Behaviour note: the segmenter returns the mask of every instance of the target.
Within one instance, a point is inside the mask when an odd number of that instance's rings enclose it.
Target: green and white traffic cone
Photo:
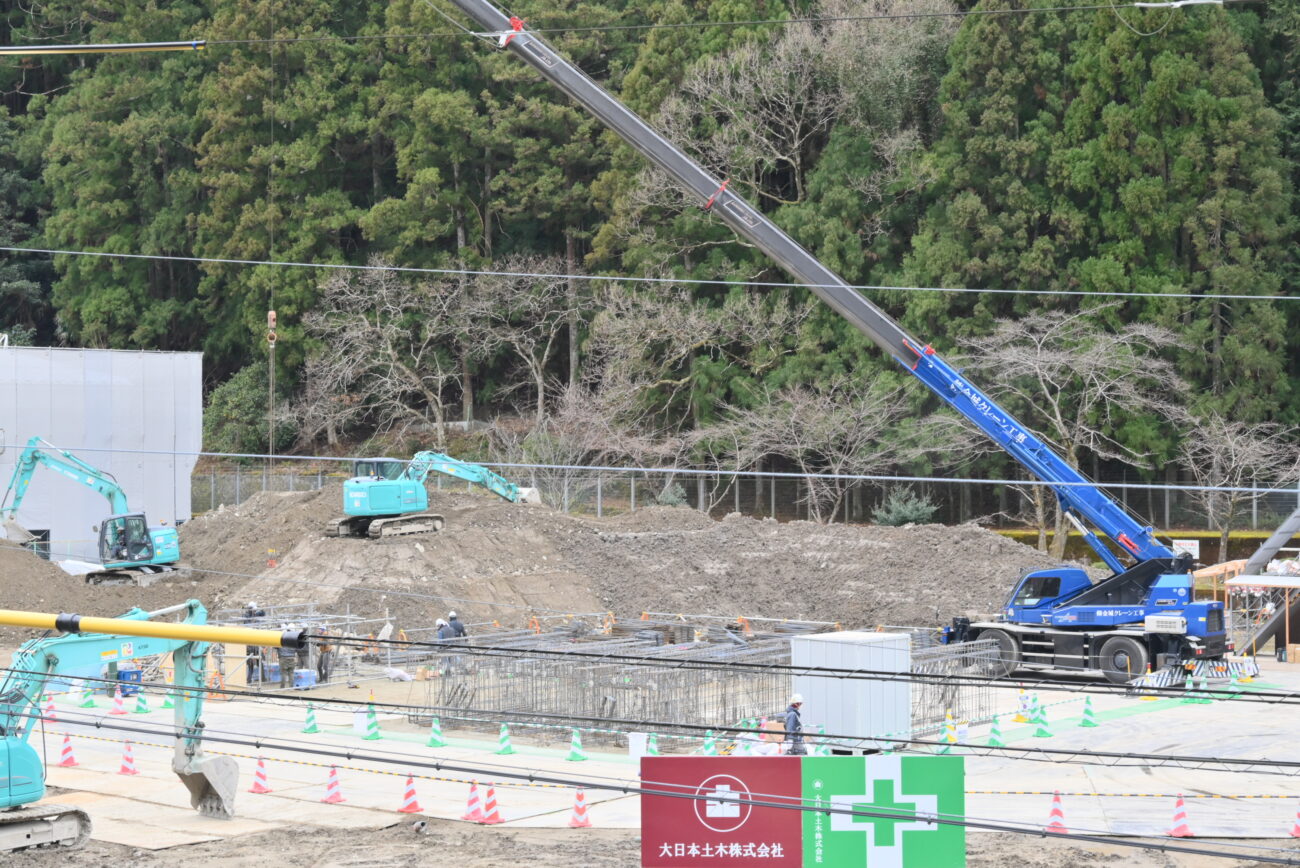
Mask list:
[[[509,730],[507,724],[502,723],[499,735],[499,747],[494,753],[498,755],[510,755],[516,753],[512,745]]]
[[[368,704],[366,733],[363,737],[364,740],[379,740],[383,737],[380,731],[376,713],[373,704]]]
[[[1037,728],[1034,733],[1034,737],[1043,738],[1048,738],[1054,736],[1049,728],[1045,709],[1040,706],[1038,710],[1038,716],[1036,722]]]
[[[585,753],[582,746],[579,730],[575,727],[572,731],[571,742],[569,753],[565,759],[568,761],[574,761],[578,762],[590,759]]]
[[[825,725],[818,725],[818,731],[819,739],[816,748],[816,756],[832,756],[831,748],[825,738]]]
[[[132,713],[139,714],[145,714],[150,712],[144,691],[141,689],[137,694],[137,699],[135,707],[132,711]]]
[[[1090,696],[1085,697],[1085,704],[1082,717],[1078,726],[1084,728],[1093,728],[1099,725],[1096,720]]]
[[[1201,704],[1212,704],[1214,701],[1209,689],[1208,675],[1202,675],[1199,684],[1199,688],[1197,692],[1197,701]]]
[[[432,747],[443,747],[447,745],[441,730],[440,721],[438,717],[433,717],[431,721],[430,733],[425,746]]]
[[[707,730],[705,739],[702,750],[702,754],[706,756],[718,756],[715,737],[712,730]]]
[[[658,746],[657,734],[652,732],[649,736],[647,744],[646,753],[647,756],[661,756]]]
[[[164,700],[161,706],[161,708],[165,710],[170,709],[174,709],[175,707],[172,697],[172,690],[164,688]]]
[[[94,708],[98,707],[95,701],[92,687],[86,686],[83,692],[82,701],[79,706],[82,708]]]
[[[1228,685],[1228,691],[1232,694],[1237,694],[1242,692],[1242,688],[1236,671],[1232,670],[1230,673],[1230,677]]]
[[[308,734],[314,734],[320,732],[316,719],[315,710],[312,704],[308,702],[307,706],[305,724],[301,732]]]
[[[1185,678],[1183,703],[1191,703],[1195,701],[1195,695],[1194,684],[1192,675],[1188,673]]]
[[[995,715],[992,721],[990,735],[986,746],[992,747],[1004,747],[1006,746],[1003,740],[998,717]]]

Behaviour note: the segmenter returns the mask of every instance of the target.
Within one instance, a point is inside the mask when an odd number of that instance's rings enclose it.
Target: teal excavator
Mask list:
[[[75,678],[98,678],[103,665],[144,657],[171,653],[175,672],[175,748],[171,767],[190,792],[191,805],[207,817],[232,818],[239,771],[234,758],[204,755],[202,748],[206,656],[210,642],[297,648],[307,641],[305,631],[275,631],[207,626],[207,610],[195,599],[185,603],[148,613],[137,608],[116,619],[0,610],[0,624],[59,631],[62,635],[49,635],[26,642],[16,653],[0,687],[0,854],[32,847],[56,846],[75,847],[85,843],[91,832],[91,817],[81,809],[53,804],[35,804],[45,796],[45,775],[40,756],[29,740],[41,727],[40,699],[52,682]],[[155,620],[182,611],[185,619],[177,622]]]
[[[144,513],[131,511],[124,491],[112,475],[93,466],[65,450],[57,448],[38,436],[31,438],[18,458],[8,487],[0,503],[0,517],[10,541],[29,542],[34,537],[16,522],[16,516],[38,466],[43,466],[99,493],[108,499],[113,513],[94,529],[98,531],[98,555],[103,567],[87,574],[86,581],[93,584],[125,584],[146,585],[160,573],[176,570],[180,555],[178,534],[175,526],[149,526]]]
[[[354,463],[353,476],[344,482],[344,516],[331,521],[326,530],[327,536],[345,537],[350,536],[377,538],[439,531],[446,523],[441,515],[427,513],[428,499],[425,481],[431,472],[465,480],[485,488],[510,503],[540,503],[540,497],[536,489],[517,486],[485,467],[456,459],[441,453],[421,450],[409,462],[391,458],[361,459]]]

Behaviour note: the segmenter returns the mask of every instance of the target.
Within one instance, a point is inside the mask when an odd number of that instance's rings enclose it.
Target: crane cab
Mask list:
[[[149,527],[144,513],[112,515],[102,523],[99,532],[99,556],[105,567],[112,568],[171,564],[179,560],[179,544],[177,530],[171,527]]]
[[[377,458],[375,459],[364,459],[355,461],[353,468],[353,480],[367,479],[398,480],[405,474],[407,462],[389,458]]]

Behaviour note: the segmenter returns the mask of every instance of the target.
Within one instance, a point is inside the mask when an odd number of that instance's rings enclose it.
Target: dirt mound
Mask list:
[[[159,609],[197,597],[207,605],[213,594],[223,592],[227,582],[220,581],[201,584],[192,577],[177,576],[161,579],[146,588],[123,586],[89,586],[82,577],[70,575],[55,564],[13,544],[0,541],[0,606],[10,609],[50,613],[68,612],[114,618],[137,606],[149,610]],[[0,627],[0,641],[17,642],[40,635],[42,631]]]
[[[688,508],[652,507],[605,519],[569,516],[545,507],[508,504],[487,494],[430,490],[430,510],[446,516],[444,531],[378,541],[326,538],[322,530],[339,512],[342,497],[337,486],[312,493],[262,493],[238,507],[222,509],[186,524],[180,531],[185,560],[195,568],[259,575],[213,598],[213,605],[241,605],[252,598],[265,605],[314,601],[324,610],[347,611],[369,617],[390,614],[403,626],[425,625],[452,607],[475,619],[519,625],[528,614],[614,612],[626,618],[646,610],[827,620],[852,625],[940,623],[955,615],[996,610],[1022,569],[1054,565],[1050,557],[979,527],[914,526],[899,528],[787,523],[732,516],[718,522]]]

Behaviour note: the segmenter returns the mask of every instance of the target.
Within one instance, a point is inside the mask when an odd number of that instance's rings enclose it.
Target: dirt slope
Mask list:
[[[686,508],[655,507],[606,519],[569,516],[544,507],[513,506],[486,494],[430,491],[430,510],[445,515],[448,526],[440,533],[378,541],[324,538],[323,527],[338,512],[341,496],[337,487],[309,493],[261,493],[237,508],[228,507],[187,523],[180,529],[185,560],[196,568],[259,576],[247,581],[207,572],[215,605],[241,605],[252,598],[264,604],[315,601],[323,608],[376,616],[388,610],[409,626],[455,607],[475,619],[520,624],[528,612],[586,613],[611,610],[626,618],[647,610],[818,619],[854,625],[939,623],[954,615],[997,608],[1022,569],[1053,565],[1053,561],[1025,546],[978,527],[917,526],[901,528],[823,526],[805,522],[780,523],[735,516],[717,522]]]

